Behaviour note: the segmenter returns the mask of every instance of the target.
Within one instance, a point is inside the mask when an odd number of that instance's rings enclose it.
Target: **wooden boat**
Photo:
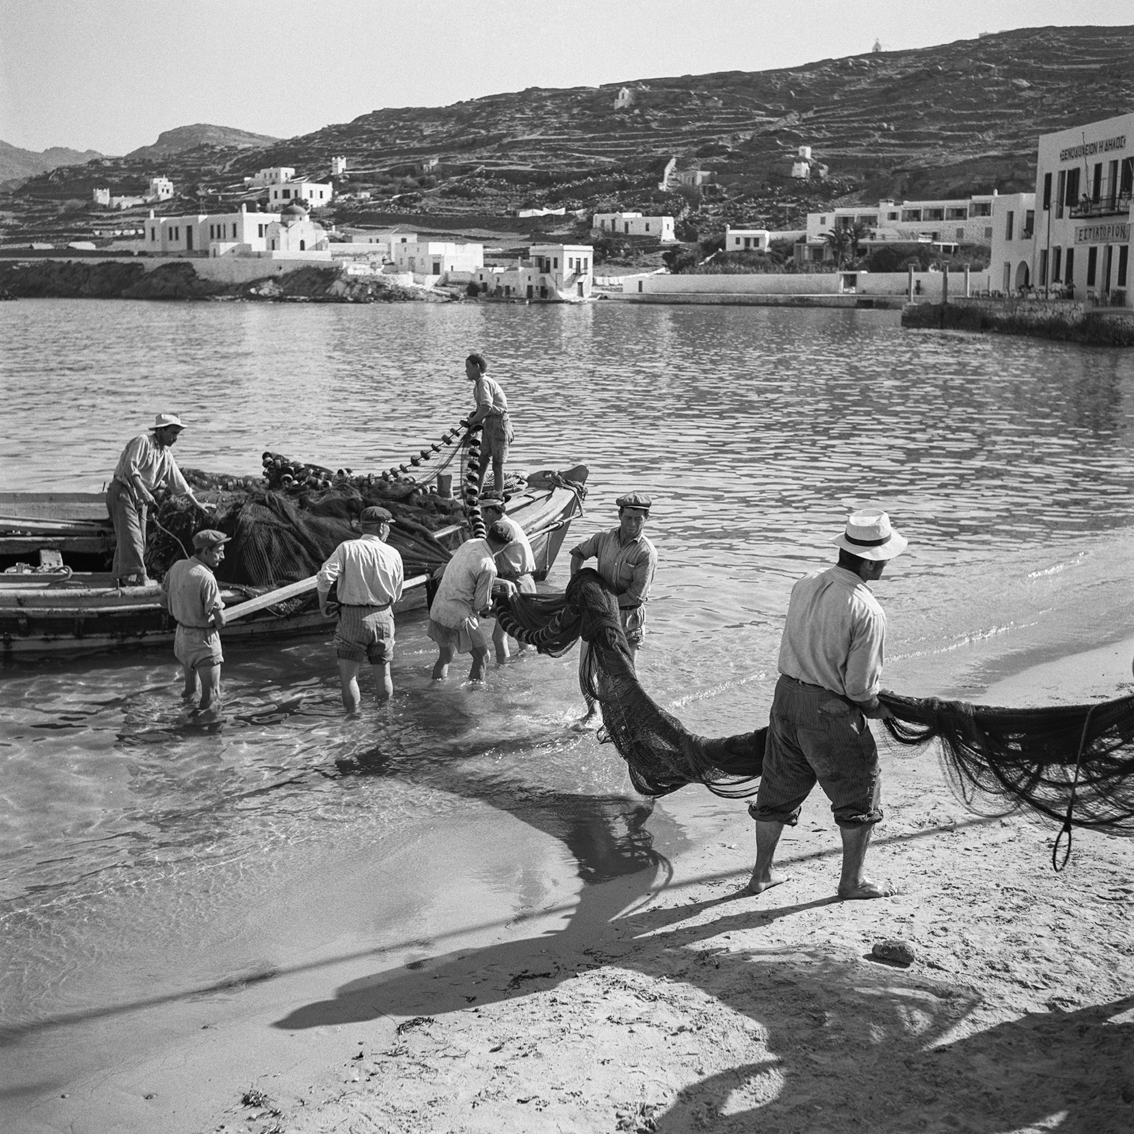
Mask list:
[[[176,626],[160,606],[160,585],[118,588],[108,571],[77,570],[72,564],[109,561],[114,545],[114,533],[107,514],[104,493],[0,493],[0,565],[9,565],[0,572],[0,656],[7,658],[85,653],[140,646],[172,646]],[[221,584],[228,622],[223,632],[224,643],[308,632],[329,633],[334,624],[319,613],[311,578],[262,596],[255,589]],[[509,514],[526,530],[537,561],[536,579],[544,579],[554,563],[573,519],[582,514],[587,467],[577,466],[558,474],[533,476],[524,492],[510,498]],[[426,609],[426,575],[409,578],[395,612]],[[454,523],[433,533],[450,550],[470,537],[467,523]]]

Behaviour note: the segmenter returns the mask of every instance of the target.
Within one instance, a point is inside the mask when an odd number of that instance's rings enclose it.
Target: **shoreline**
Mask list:
[[[1071,863],[1060,875],[1049,866],[1056,825],[1018,815],[977,817],[953,799],[933,754],[894,750],[881,740],[886,816],[876,834],[869,867],[900,885],[894,898],[857,904],[835,901],[839,842],[821,793],[814,793],[780,851],[791,880],[757,898],[741,892],[752,864],[752,828],[743,805],[691,787],[656,803],[638,869],[583,886],[561,845],[522,825],[490,853],[460,832],[422,861],[414,844],[401,848],[428,909],[391,940],[342,928],[334,953],[280,963],[92,1026],[95,1036],[127,1026],[136,1050],[113,1066],[49,1088],[23,1112],[29,1131],[287,1132],[580,1131],[774,1130],[987,1131],[1062,1129],[1126,1130],[1134,1119],[1127,1055],[1134,1036],[1129,937],[1134,849],[1123,839],[1077,830]],[[985,703],[1077,702],[1117,696],[1116,679],[1128,680],[1133,639],[1020,669],[985,690]],[[389,860],[333,880],[341,898],[390,889]],[[917,958],[907,970],[870,960],[872,944],[895,936],[912,944]],[[527,897],[488,884],[494,870],[521,859],[528,865]],[[316,917],[331,897],[317,888],[304,894],[295,916]]]

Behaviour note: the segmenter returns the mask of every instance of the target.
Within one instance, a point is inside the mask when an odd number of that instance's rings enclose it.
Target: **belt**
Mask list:
[[[369,604],[350,604],[344,603],[339,605],[356,609],[363,609],[377,611],[382,611],[388,609],[392,606],[392,601],[389,601],[384,604],[379,605]]]
[[[806,689],[828,693],[833,696],[842,697],[842,695],[834,692],[823,686],[805,682],[790,675],[781,673],[781,678],[791,683]]]
[[[200,626],[192,624],[178,623],[177,625],[182,628],[205,630],[212,630],[216,627],[209,625]]]

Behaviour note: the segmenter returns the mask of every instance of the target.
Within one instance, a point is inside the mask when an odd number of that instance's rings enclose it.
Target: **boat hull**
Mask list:
[[[109,573],[56,574],[0,573],[0,657],[12,660],[37,656],[70,656],[133,648],[164,646],[172,650],[176,626],[160,606],[160,586],[116,588]],[[41,549],[84,555],[95,527],[96,504],[105,509],[103,494],[25,494],[5,494],[0,497],[0,547],[13,546],[29,558]],[[558,484],[544,491],[530,491],[512,501],[510,512],[529,536],[537,562],[536,579],[544,579],[557,558],[572,520],[582,513],[582,492]],[[232,621],[222,630],[225,645],[306,634],[330,634],[335,622],[320,615],[313,593]],[[402,599],[395,606],[395,614],[418,612],[423,616],[428,606],[426,577],[408,579]],[[222,594],[230,617],[254,592],[222,585]],[[468,529],[455,526],[436,534],[454,548],[468,537]],[[572,470],[581,485],[587,470]],[[113,531],[101,550],[113,549]]]

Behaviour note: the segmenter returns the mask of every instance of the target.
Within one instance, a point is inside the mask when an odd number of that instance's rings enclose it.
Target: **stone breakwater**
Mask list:
[[[209,280],[198,276],[191,262],[164,264],[148,272],[141,262],[65,260],[16,261],[0,264],[0,294],[6,291],[14,298],[120,298],[125,299],[293,301],[355,303],[448,300],[448,296],[433,296],[423,290],[407,288],[379,277],[343,277],[337,268],[305,267],[284,274],[237,284]]]
[[[901,319],[903,327],[982,331],[1029,336],[1099,345],[1134,346],[1134,312],[1120,309],[1095,309],[1076,302],[1037,300],[993,300],[960,298],[947,304],[910,304],[904,308]]]

